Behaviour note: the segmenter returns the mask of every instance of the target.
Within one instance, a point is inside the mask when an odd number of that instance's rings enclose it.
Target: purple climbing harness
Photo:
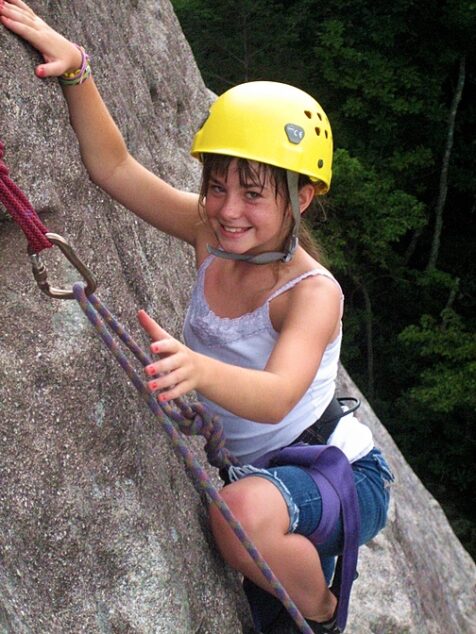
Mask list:
[[[360,530],[360,515],[356,489],[351,465],[343,452],[338,448],[331,445],[301,445],[297,444],[280,450],[269,452],[254,462],[253,466],[260,468],[282,465],[295,465],[301,467],[312,477],[320,491],[322,499],[322,514],[320,523],[309,538],[316,547],[326,541],[331,535],[341,513],[344,527],[344,543],[339,567],[341,571],[339,587],[335,589],[338,597],[337,616],[337,624],[342,632],[345,628],[352,585],[356,573]]]

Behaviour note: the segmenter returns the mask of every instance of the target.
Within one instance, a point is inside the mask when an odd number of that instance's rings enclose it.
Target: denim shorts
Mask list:
[[[374,448],[365,456],[352,464],[360,511],[360,526],[359,545],[365,544],[371,539],[386,525],[389,500],[389,489],[394,477],[380,450]],[[264,477],[277,486],[283,496],[288,508],[290,520],[289,531],[308,536],[312,534],[320,522],[322,510],[322,503],[320,491],[313,479],[306,471],[297,466],[288,465],[256,470],[252,475]],[[317,547],[327,581],[333,572],[334,558],[342,553],[343,541],[343,525],[341,516],[327,541]]]

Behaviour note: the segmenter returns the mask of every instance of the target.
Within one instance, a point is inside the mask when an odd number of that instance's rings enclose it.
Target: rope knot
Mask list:
[[[217,468],[221,468],[237,464],[239,464],[238,460],[226,449],[224,431],[218,416],[211,416],[204,405],[198,402],[188,403],[180,399],[176,399],[174,408],[169,404],[164,404],[162,407],[165,413],[174,421],[178,424],[180,431],[186,435],[200,435],[204,437],[206,441],[204,448],[207,455],[208,462],[213,466]]]

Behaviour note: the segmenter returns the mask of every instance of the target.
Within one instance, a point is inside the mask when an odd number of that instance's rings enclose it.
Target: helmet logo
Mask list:
[[[290,143],[296,144],[296,145],[300,143],[304,137],[305,133],[304,129],[300,126],[292,123],[288,123],[285,127],[285,131],[288,139]]]

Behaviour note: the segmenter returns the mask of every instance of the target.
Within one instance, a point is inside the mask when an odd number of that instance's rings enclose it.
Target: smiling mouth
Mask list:
[[[243,233],[249,230],[249,227],[235,227],[223,225],[220,225],[223,231],[224,231],[228,233],[238,234]]]

